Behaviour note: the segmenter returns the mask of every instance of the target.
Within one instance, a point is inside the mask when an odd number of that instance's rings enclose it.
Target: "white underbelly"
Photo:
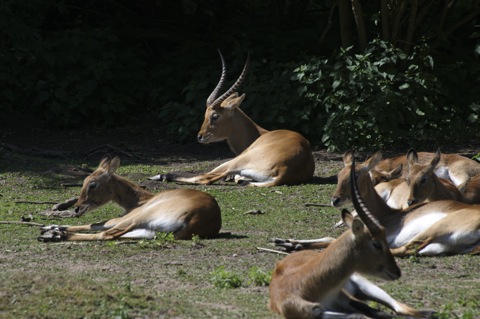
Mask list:
[[[396,248],[405,245],[417,235],[438,221],[444,218],[446,215],[445,213],[437,212],[432,212],[409,221],[399,232],[395,234],[387,235],[387,240],[390,244],[390,248]]]

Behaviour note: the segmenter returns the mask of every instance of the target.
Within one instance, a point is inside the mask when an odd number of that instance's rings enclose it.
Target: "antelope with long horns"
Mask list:
[[[456,154],[442,154],[440,160],[436,166],[434,172],[438,177],[452,181],[456,188],[463,189],[468,181],[473,177],[480,174],[480,163],[469,158]],[[338,178],[337,187],[332,197],[332,206],[339,207],[350,202],[348,184],[348,176],[353,156],[352,152],[347,151],[343,156],[344,167],[338,172]],[[378,162],[375,170],[391,171],[396,169],[402,164],[404,168],[407,164],[407,156],[403,155],[397,157],[385,159]],[[421,152],[417,152],[418,163],[424,164],[434,159],[435,153]],[[371,160],[370,158],[363,163],[357,164],[357,171],[368,165]],[[403,169],[400,178],[406,178],[409,170]],[[382,157],[379,151],[374,156]]]
[[[394,209],[387,205],[376,191],[368,173],[370,169],[376,166],[381,158],[375,155],[368,165],[357,171],[357,181],[360,193],[371,213],[385,229],[388,244],[393,254],[399,256],[404,256],[417,254],[425,256],[432,256],[458,254],[480,254],[480,205],[471,205],[452,200],[445,200],[429,202],[410,206],[406,209]],[[288,249],[316,248],[315,240],[310,240],[304,244],[299,240],[291,240],[277,239],[275,243]],[[319,239],[320,247],[324,247],[328,245],[325,239]]]
[[[256,186],[270,186],[299,184],[307,182],[312,178],[315,167],[314,160],[308,140],[298,133],[288,130],[280,130],[268,131],[259,126],[239,108],[246,94],[239,96],[237,91],[245,78],[249,65],[249,57],[240,76],[230,88],[218,98],[217,95],[225,81],[226,69],[224,59],[220,53],[222,64],[222,74],[219,82],[208,98],[204,121],[198,134],[198,141],[203,144],[226,140],[230,148],[237,156],[233,159],[224,163],[207,173],[191,177],[186,177],[173,174],[166,174],[154,176],[150,179],[197,184],[210,184],[230,176],[236,176],[236,180],[240,180],[243,185]]]
[[[424,314],[394,299],[381,289],[362,277],[359,273],[375,276],[387,280],[395,280],[401,277],[401,272],[388,248],[384,229],[372,215],[367,208],[358,192],[354,175],[354,169],[352,169],[351,188],[354,195],[352,199],[359,218],[355,218],[346,210],[342,210],[342,218],[349,229],[333,242],[322,252],[310,251],[304,251],[292,253],[277,263],[271,279],[269,309],[287,318],[303,319],[310,318],[380,318],[392,318],[394,317],[370,307],[363,301],[372,300],[378,302],[390,308],[398,314],[416,317],[420,317]]]
[[[185,189],[167,190],[154,195],[115,173],[120,164],[119,157],[102,159],[97,170],[84,180],[81,195],[76,204],[81,214],[88,212],[112,200],[121,205],[129,211],[126,215],[90,225],[72,226],[65,226],[51,225],[42,227],[42,234],[38,239],[43,242],[64,240],[75,241],[100,240],[110,240],[122,238],[141,239],[153,239],[156,232],[173,233],[175,239],[189,239],[194,235],[204,238],[212,238],[218,236],[222,224],[220,207],[217,202],[211,195],[197,190]],[[98,231],[98,233],[80,233],[86,231]]]

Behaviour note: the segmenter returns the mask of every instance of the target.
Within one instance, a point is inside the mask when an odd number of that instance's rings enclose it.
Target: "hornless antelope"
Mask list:
[[[406,183],[409,187],[408,198],[406,202],[408,206],[426,201],[432,201],[450,199],[458,201],[465,202],[464,196],[456,186],[448,180],[442,179],[435,174],[435,170],[440,161],[441,155],[440,150],[438,149],[431,161],[426,164],[420,164],[415,150],[411,149],[407,152],[408,174],[406,179]]]
[[[216,97],[225,80],[226,69],[223,57],[220,53],[222,64],[222,75],[218,84],[207,100],[207,106],[204,121],[198,134],[199,143],[208,143],[226,140],[231,149],[237,156],[233,159],[217,167],[208,173],[192,177],[184,177],[172,174],[160,175],[150,178],[156,180],[171,181],[198,184],[211,184],[221,179],[234,175],[245,185],[256,186],[265,186],[290,185],[304,183],[312,178],[315,167],[314,160],[308,140],[298,133],[287,130],[281,130],[267,131],[259,126],[240,109],[240,105],[245,97],[243,93],[240,97],[236,91],[244,80],[249,64],[248,58],[240,76],[229,90],[216,99]]]
[[[417,254],[427,256],[431,256],[455,254],[480,254],[480,205],[471,205],[452,200],[442,200],[413,205],[404,210],[394,209],[387,205],[375,190],[368,171],[377,165],[380,157],[376,157],[368,165],[357,172],[357,181],[360,193],[371,213],[385,229],[387,241],[394,255],[403,256]],[[316,244],[311,239],[304,245],[301,240],[287,240],[277,239],[276,243],[287,248],[315,248]],[[325,239],[320,239],[320,247],[326,247]]]
[[[442,154],[440,160],[435,169],[435,174],[440,177],[452,181],[461,190],[472,176],[480,175],[480,163],[466,157],[455,154]],[[332,198],[332,206],[339,207],[346,203],[350,200],[348,186],[348,174],[353,156],[351,152],[346,152],[343,157],[344,167],[338,174],[337,188]],[[396,169],[400,164],[406,165],[407,159],[406,155],[396,157],[382,160],[375,169],[379,170],[390,171]],[[436,153],[419,152],[417,155],[420,163],[425,163],[432,160]],[[368,165],[371,159],[367,159],[364,164],[357,164],[357,170]],[[401,178],[406,178],[407,170],[403,170]],[[373,155],[382,157],[378,151],[379,155]]]
[[[374,300],[392,309],[398,314],[419,317],[424,315],[408,306],[395,300],[377,286],[360,276],[357,272],[374,276],[388,280],[396,280],[401,276],[401,272],[388,248],[383,227],[379,225],[366,207],[356,188],[356,180],[351,178],[352,192],[358,196],[353,196],[352,200],[360,218],[355,218],[346,210],[342,210],[342,217],[345,223],[350,228],[334,241],[322,252],[308,251],[295,252],[277,263],[271,279],[269,307],[271,311],[278,313],[287,318],[358,318],[363,315],[375,318],[391,318],[393,317],[370,307],[361,300]],[[355,174],[353,168],[351,174]]]
[[[202,238],[211,238],[217,236],[221,227],[221,213],[218,204],[214,198],[208,194],[197,190],[185,189],[169,190],[153,195],[140,187],[115,173],[120,163],[119,157],[115,157],[111,161],[108,157],[103,159],[96,171],[86,178],[83,185],[80,198],[76,204],[81,215],[112,200],[114,200],[128,210],[131,207],[137,206],[129,211],[126,215],[103,222],[89,225],[73,226],[63,226],[51,225],[42,228],[42,234],[38,239],[42,241],[49,241],[68,240],[72,241],[89,240],[111,240],[120,238],[147,239],[153,238],[156,232],[172,232],[175,239],[190,239],[194,234]],[[97,233],[76,233],[82,231],[101,231]]]

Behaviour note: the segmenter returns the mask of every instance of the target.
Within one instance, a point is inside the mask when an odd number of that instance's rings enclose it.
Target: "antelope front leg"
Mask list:
[[[419,239],[410,241],[410,242],[403,246],[396,248],[394,248],[390,249],[392,255],[400,257],[404,257],[414,255],[416,254],[431,243],[433,239],[434,238],[428,238],[423,240]]]
[[[329,246],[331,242],[332,242],[336,239],[328,236],[324,238],[309,240],[302,240],[288,239],[274,238],[273,241],[276,246],[285,248],[287,252],[293,251],[309,249],[323,249]]]

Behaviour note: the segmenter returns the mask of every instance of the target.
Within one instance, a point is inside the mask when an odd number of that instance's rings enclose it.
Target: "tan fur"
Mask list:
[[[480,243],[480,205],[470,205],[450,200],[436,201],[412,206],[403,210],[393,209],[384,202],[376,192],[367,172],[368,168],[361,171],[358,181],[360,192],[367,206],[385,229],[389,244],[395,255],[402,255],[419,253],[430,244],[440,245],[437,251],[426,251],[422,254],[429,255],[459,254],[472,252]],[[399,243],[399,232],[407,227],[415,227],[416,230],[404,235],[404,244]],[[430,214],[444,214],[443,218],[435,222],[428,223]],[[425,224],[423,228],[418,224],[420,220]],[[448,228],[438,225],[449,224]]]
[[[129,203],[136,203],[137,207],[130,210],[126,215],[99,223],[77,226],[63,226],[51,225],[43,228],[44,234],[38,238],[43,241],[56,240],[112,240],[124,236],[128,238],[152,238],[155,232],[173,232],[175,239],[189,239],[194,235],[204,238],[217,237],[221,227],[221,215],[220,208],[214,198],[207,193],[196,190],[187,189],[167,190],[155,195],[143,190],[135,184],[115,174],[120,162],[117,157],[112,160],[104,159],[97,170],[85,179],[80,198],[76,205],[87,212],[112,200],[116,201],[120,204]],[[93,230],[101,232],[85,234],[76,232]],[[136,234],[129,232],[136,231]]]
[[[400,278],[400,270],[397,265],[387,246],[383,232],[374,236],[369,231],[359,219],[354,219],[348,212],[344,211],[343,216],[344,221],[351,229],[344,233],[327,248],[323,252],[309,251],[304,251],[293,253],[277,263],[271,279],[269,309],[273,312],[278,313],[286,318],[319,318],[320,313],[326,311],[333,311],[348,314],[354,313],[359,314],[361,310],[353,306],[354,302],[362,302],[349,294],[345,289],[346,284],[354,272],[358,272],[375,276],[388,280],[394,280]],[[417,311],[403,304],[394,301],[396,310],[400,313],[415,316],[420,315]],[[391,302],[388,306],[392,307]]]
[[[265,187],[269,186],[301,184],[309,181],[313,176],[315,165],[309,142],[301,135],[293,131],[284,130],[267,131],[257,125],[239,109],[239,105],[243,100],[244,95],[237,97],[237,93],[234,93],[218,107],[209,107],[206,112],[205,119],[199,134],[202,143],[207,143],[219,141],[226,139],[234,153],[241,152],[238,156],[205,174],[192,177],[185,177],[168,174],[160,178],[169,181],[199,184],[211,184],[228,176],[237,175],[245,185]],[[216,122],[212,123],[212,113],[216,114]]]
[[[120,176],[115,173],[121,163],[118,157],[113,158],[105,157],[101,161],[97,169],[84,179],[80,195],[75,205],[77,208],[77,216],[80,216],[101,206],[111,201],[115,202],[122,207],[128,212],[141,205],[154,196],[151,192]]]
[[[259,126],[238,107],[245,97],[245,93],[239,97],[236,91],[219,105],[216,105],[207,107],[202,125],[198,133],[199,143],[206,144],[214,142],[226,141],[232,151],[235,155],[239,155],[246,149],[261,135],[268,133],[269,131]]]
[[[448,175],[449,179],[454,183],[457,188],[463,189],[470,178],[480,174],[480,164],[474,160],[455,154],[442,154],[439,162],[436,167],[436,174],[444,173],[438,176],[445,177]],[[343,157],[344,166],[339,172],[337,176],[338,180],[336,189],[332,197],[332,205],[338,207],[342,206],[350,201],[350,197],[348,185],[348,176],[352,160],[352,152],[346,152]],[[383,171],[388,172],[396,169],[402,164],[404,168],[407,164],[407,156],[403,155],[397,157],[379,160],[377,166],[373,169],[376,171]],[[417,152],[419,164],[425,164],[431,161],[436,153],[421,152]],[[359,170],[367,166],[372,159],[382,157],[381,153],[378,152],[364,162],[356,165],[356,170]],[[401,176],[398,178],[406,178],[408,173],[408,169],[403,169]]]
[[[435,170],[440,161],[441,157],[440,149],[438,150],[434,157],[428,163],[424,164],[419,163],[417,153],[412,149],[407,154],[408,172],[406,182],[408,186],[408,197],[406,202],[408,206],[418,203],[429,201],[443,200],[450,199],[458,201],[465,202],[465,199],[462,194],[454,184],[450,180],[441,179],[435,174]]]
[[[359,189],[366,205],[379,222],[385,229],[387,240],[394,255],[402,256],[416,254],[431,256],[468,253],[475,254],[480,252],[480,205],[472,205],[452,200],[443,200],[413,205],[405,209],[395,209],[390,207],[380,196],[375,189],[368,172],[379,163],[380,156],[375,156],[369,160],[368,164],[357,171]],[[302,246],[302,240],[288,240],[286,244],[298,247]],[[307,248],[314,247],[310,239]],[[318,240],[325,246],[324,239]]]

